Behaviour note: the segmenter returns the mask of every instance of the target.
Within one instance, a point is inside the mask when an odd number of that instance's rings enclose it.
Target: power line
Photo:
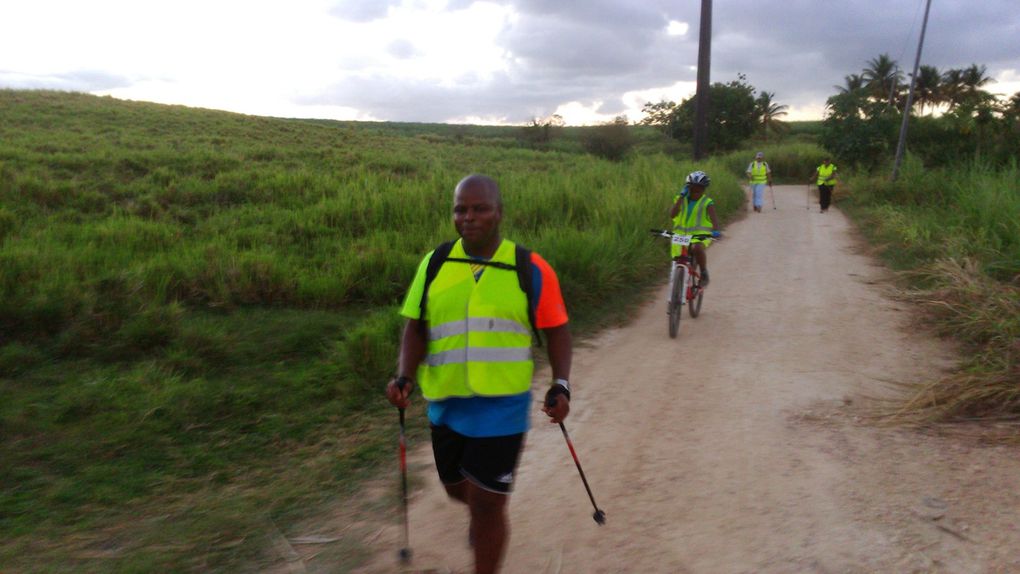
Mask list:
[[[913,103],[913,98],[917,74],[920,62],[928,19],[931,4],[931,0],[926,0],[926,6],[924,18],[922,26],[909,90],[907,100],[905,104],[894,164],[892,176],[892,180],[896,182],[905,147],[905,142],[911,108]]]
[[[895,61],[900,61],[905,53],[907,48],[909,45],[912,38],[913,32],[916,26],[918,17],[922,4],[924,4],[925,0],[919,0],[917,4],[907,36],[905,38],[899,55]]]

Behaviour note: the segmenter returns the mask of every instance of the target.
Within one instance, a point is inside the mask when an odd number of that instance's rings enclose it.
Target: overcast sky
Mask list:
[[[0,4],[0,87],[58,89],[272,116],[431,122],[518,123],[559,112],[570,124],[595,123],[623,113],[636,122],[644,102],[689,97],[695,87],[700,0],[121,0],[3,0]],[[825,100],[848,73],[859,73],[868,60],[886,52],[908,71],[912,68],[925,0],[718,0],[714,2],[711,80],[726,83],[744,72],[748,82],[791,107],[789,119],[821,119]],[[1020,90],[1020,0],[933,0],[922,63],[944,69],[982,63],[995,81],[987,89],[1010,94]]]

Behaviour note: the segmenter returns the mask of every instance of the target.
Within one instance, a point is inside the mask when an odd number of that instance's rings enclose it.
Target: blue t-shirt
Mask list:
[[[428,416],[431,424],[439,426],[446,426],[460,434],[472,437],[484,437],[512,435],[526,432],[530,427],[531,393],[529,392],[503,397],[482,397],[450,398],[439,401],[429,401],[428,406]]]

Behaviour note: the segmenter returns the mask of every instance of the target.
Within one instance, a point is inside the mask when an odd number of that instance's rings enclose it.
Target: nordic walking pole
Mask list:
[[[398,408],[399,416],[399,462],[401,475],[402,495],[403,535],[402,546],[399,551],[399,558],[401,563],[406,564],[411,561],[412,553],[409,543],[408,493],[407,480],[406,449],[405,424],[405,408]],[[406,383],[404,379],[398,379],[397,384],[398,389],[402,390]]]
[[[809,183],[806,188],[806,210],[810,210],[810,194],[811,186]]]
[[[565,427],[564,423],[560,420],[559,425],[573,459],[578,470],[583,483],[588,495],[595,510],[593,514],[593,518],[600,526],[605,524],[605,512],[598,508],[589,485],[569,435]],[[546,402],[546,406],[550,408],[555,407],[555,396],[551,400]]]
[[[776,204],[773,186],[769,184],[770,193],[772,200],[773,205],[773,209],[776,210],[777,209]]]

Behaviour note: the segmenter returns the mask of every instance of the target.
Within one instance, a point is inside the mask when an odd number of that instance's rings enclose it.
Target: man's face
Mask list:
[[[702,195],[705,189],[705,187],[701,185],[693,184],[689,184],[689,194],[692,199],[699,199]]]
[[[484,245],[498,237],[502,213],[501,209],[496,203],[493,195],[484,186],[468,184],[458,189],[454,196],[453,219],[457,233],[470,245]]]

